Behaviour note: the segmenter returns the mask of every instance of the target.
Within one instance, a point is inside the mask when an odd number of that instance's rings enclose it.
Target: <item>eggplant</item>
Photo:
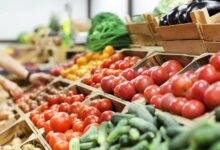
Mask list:
[[[165,16],[163,16],[160,20],[160,26],[167,26],[168,25],[167,16],[166,14]]]
[[[178,20],[177,15],[179,11],[178,10],[179,6],[177,7],[176,7],[170,11],[167,15],[167,20],[169,25],[173,25],[178,24]]]
[[[201,9],[206,7],[210,16],[212,16],[218,13],[219,11],[220,13],[220,2],[216,1],[201,1],[203,2],[193,3],[189,6],[189,7],[186,12],[187,14],[187,20],[188,22],[192,22],[190,15],[190,11],[191,12],[195,10]]]
[[[188,6],[187,5],[183,5],[179,7],[179,11],[177,15],[179,15],[177,17],[178,19],[178,23],[187,23],[186,14],[186,10],[187,12]]]

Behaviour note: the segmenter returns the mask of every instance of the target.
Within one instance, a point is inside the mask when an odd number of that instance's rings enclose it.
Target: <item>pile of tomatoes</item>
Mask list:
[[[220,101],[218,97],[220,96],[220,53],[215,53],[210,59],[208,64],[200,67],[196,70],[190,70],[182,74],[174,76],[167,82],[160,87],[156,87],[149,89],[150,96],[146,96],[146,100],[157,108],[170,112],[177,115],[181,115],[187,118],[192,119],[203,115],[206,111],[211,110],[220,105]]]
[[[39,108],[35,110],[30,113],[30,118],[35,125],[39,128],[44,128],[46,135],[46,139],[52,148],[54,150],[68,150],[68,143],[72,138],[77,137],[79,138],[85,132],[92,126],[98,127],[101,122],[110,120],[111,116],[114,112],[112,110],[113,108],[111,100],[105,98],[101,99],[96,99],[91,101],[90,105],[85,105],[81,103],[84,101],[85,97],[83,94],[77,94],[73,91],[69,91],[67,94],[53,95],[48,96],[48,103],[43,104]]]
[[[82,79],[82,82],[88,85],[95,87],[100,87],[101,80],[105,77],[111,75],[116,76],[120,75],[122,71],[128,68],[130,68],[135,65],[135,64],[141,60],[139,57],[135,56],[129,57],[131,56],[125,56],[121,53],[116,53],[118,54],[114,54],[111,58],[105,60],[100,67],[93,68],[90,72],[90,74],[86,76]]]
[[[149,68],[143,67],[139,68],[138,71],[136,71],[130,68],[128,68],[124,70],[118,75],[113,75],[107,76],[101,79],[101,87],[104,92],[112,94],[124,100],[134,101],[141,98],[144,98],[144,95],[148,95],[148,90],[146,91],[144,90],[150,87],[157,87],[161,85],[167,81],[170,78],[182,69],[183,67],[178,61],[174,60],[170,60],[162,64],[162,66],[157,66],[147,69]]]

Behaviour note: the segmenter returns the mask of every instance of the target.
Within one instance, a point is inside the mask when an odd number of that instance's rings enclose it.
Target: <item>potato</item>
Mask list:
[[[17,137],[13,139],[11,143],[11,145],[15,146],[19,146],[22,142],[23,141],[19,138]]]
[[[25,144],[22,148],[22,150],[34,150],[35,148],[35,146],[31,144]]]

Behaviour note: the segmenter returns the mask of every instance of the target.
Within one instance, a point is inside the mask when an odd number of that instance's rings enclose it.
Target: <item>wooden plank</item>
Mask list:
[[[208,52],[213,53],[215,53],[220,51],[220,42],[205,42],[205,44],[208,50]]]
[[[220,39],[220,29],[219,31],[220,27],[220,23],[215,23],[217,24],[213,24],[201,25],[201,27],[203,32],[204,40],[207,41],[211,41],[216,42],[218,41],[219,43]]]

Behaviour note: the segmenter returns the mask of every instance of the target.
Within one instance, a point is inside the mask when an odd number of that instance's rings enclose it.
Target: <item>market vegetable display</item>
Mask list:
[[[99,51],[103,49],[104,49],[105,46],[110,45],[111,45],[116,48],[123,48],[128,46],[131,42],[128,33],[124,24],[119,18],[119,17],[114,14],[106,12],[107,13],[101,13],[95,16],[92,20],[92,25],[89,31],[89,34],[87,40],[88,49],[92,51]]]
[[[203,0],[199,1],[193,0],[190,4],[186,5],[184,5],[178,6],[174,8],[164,16],[161,18],[160,23],[161,26],[172,25],[176,24],[187,23],[192,22],[190,15],[190,14],[192,11],[204,8],[207,8],[208,11],[210,16],[212,16],[220,12],[220,2],[217,0]]]

